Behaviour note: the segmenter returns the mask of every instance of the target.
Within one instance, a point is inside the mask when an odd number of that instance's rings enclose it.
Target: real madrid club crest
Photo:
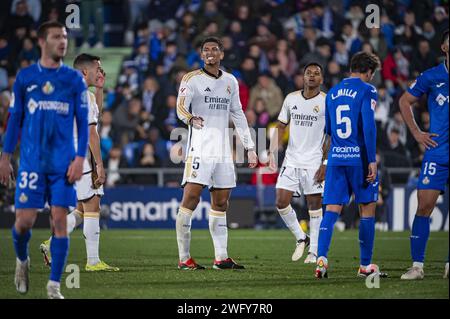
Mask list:
[[[426,176],[425,176],[423,180],[422,179],[422,183],[425,185],[428,185],[430,182],[429,178]]]
[[[319,107],[317,104],[316,106],[314,106],[313,110],[315,113],[319,113],[320,108]]]
[[[19,196],[19,201],[22,203],[26,203],[28,200],[28,198],[25,193],[21,193],[20,198]]]
[[[193,171],[191,175],[192,175],[192,178],[196,178],[197,176],[197,175],[196,171]]]
[[[46,81],[42,88],[42,92],[48,95],[52,94],[54,91],[54,87],[51,83],[50,81]]]

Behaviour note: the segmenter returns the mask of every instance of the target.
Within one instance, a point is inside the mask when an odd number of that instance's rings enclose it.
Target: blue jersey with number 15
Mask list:
[[[374,117],[374,112],[377,101],[377,91],[373,86],[361,80],[360,78],[353,77],[344,79],[327,93],[326,100],[326,133],[331,136],[331,143],[328,158],[328,166],[366,166],[368,163],[375,162],[376,148],[376,127]]]
[[[430,116],[430,128],[428,132],[438,134],[438,136],[432,138],[438,143],[437,147],[426,150],[425,156],[428,160],[442,164],[448,164],[449,150],[449,74],[445,62],[439,65],[429,69],[422,73],[410,87],[407,91],[412,95],[419,98],[424,94],[428,95],[427,105]]]

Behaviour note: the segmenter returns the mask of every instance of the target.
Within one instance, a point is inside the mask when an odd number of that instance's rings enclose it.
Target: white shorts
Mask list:
[[[91,173],[86,173],[88,174],[83,174],[82,178],[78,181],[76,182],[76,186],[77,200],[80,201],[86,200],[91,198],[96,195],[101,196],[105,195],[104,194],[103,186],[100,187],[96,189],[93,188],[92,177]]]
[[[187,183],[195,183],[207,186],[210,188],[234,188],[236,185],[236,180],[234,164],[232,161],[223,161],[213,160],[201,161],[200,157],[189,156],[186,161],[182,184],[183,187]]]
[[[317,183],[314,181],[314,177],[318,169],[305,169],[282,166],[280,171],[276,185],[276,189],[285,189],[293,192],[297,194],[297,196],[303,195],[318,194],[322,194],[324,190],[324,183]]]

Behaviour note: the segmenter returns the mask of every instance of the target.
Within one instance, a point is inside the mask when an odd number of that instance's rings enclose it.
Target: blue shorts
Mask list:
[[[426,190],[439,190],[443,194],[448,183],[449,175],[448,164],[444,165],[436,162],[431,159],[427,159],[426,157],[423,159],[421,171],[418,181],[418,187],[416,188]]]
[[[378,175],[374,184],[369,184],[366,182],[367,170],[359,166],[328,166],[326,170],[325,184],[323,204],[338,205],[344,205],[348,203],[353,192],[355,195],[355,203],[365,203],[376,202],[378,199],[378,192],[379,186]]]
[[[75,185],[68,182],[65,174],[46,174],[26,171],[19,168],[16,182],[15,203],[15,207],[18,209],[22,209],[31,208],[40,209],[44,208],[47,201],[50,206],[56,206],[63,207],[76,206],[76,194]]]

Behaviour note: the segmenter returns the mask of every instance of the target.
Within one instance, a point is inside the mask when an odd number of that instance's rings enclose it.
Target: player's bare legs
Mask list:
[[[306,195],[306,199],[308,207],[308,211],[310,218],[309,229],[310,227],[310,243],[309,252],[307,258],[305,259],[305,263],[316,263],[317,255],[318,244],[319,230],[322,219],[323,212],[322,209],[322,194],[319,193],[317,194]]]
[[[297,218],[297,214],[290,204],[291,200],[292,200],[293,192],[282,188],[277,188],[276,193],[276,203],[277,209],[281,217],[288,228],[296,238],[296,248],[292,256],[292,260],[295,261],[299,260],[302,256],[305,248],[309,245],[309,239],[303,231],[300,226]]]
[[[28,244],[31,237],[31,229],[33,226],[37,216],[37,209],[16,209],[16,219],[12,231],[13,242],[16,254],[16,261],[15,280],[14,280],[17,291],[22,294],[27,293],[29,286],[29,273],[30,262],[28,252]]]
[[[228,230],[226,216],[226,212],[228,208],[231,189],[224,189],[214,188],[210,190],[211,200],[211,209],[209,213],[209,229],[213,241],[215,253],[215,258],[213,268],[216,269],[244,269],[244,267],[235,263],[233,259],[229,258],[227,250],[228,236]]]
[[[433,211],[440,193],[440,190],[423,189],[419,189],[417,193],[418,205],[412,227],[410,239],[411,255],[413,262],[412,266],[406,273],[401,276],[401,279],[408,280],[424,279],[424,273],[423,266],[424,268],[425,251],[430,232],[430,217]]]
[[[191,258],[190,253],[191,230],[192,214],[200,200],[201,193],[203,189],[203,185],[192,183],[186,183],[184,187],[183,196],[180,208],[179,208],[176,220],[176,229],[179,257],[179,261],[178,268],[184,270],[189,270],[204,269],[204,267],[198,264]]]

